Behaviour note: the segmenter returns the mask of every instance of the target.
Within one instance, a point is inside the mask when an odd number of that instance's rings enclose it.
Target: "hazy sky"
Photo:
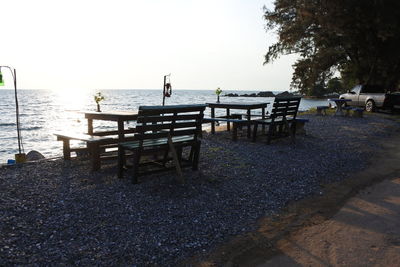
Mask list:
[[[274,36],[264,31],[263,6],[272,7],[272,0],[82,0],[20,0],[14,1],[0,0],[2,21],[0,51],[0,65],[10,65],[17,69],[18,87],[28,89],[154,89],[162,87],[163,75],[170,73],[172,86],[176,89],[213,89],[220,87],[224,90],[285,90],[289,89],[294,57],[284,57],[272,64],[263,66],[264,56],[268,47],[274,40]],[[5,69],[3,73],[9,88],[12,84]]]

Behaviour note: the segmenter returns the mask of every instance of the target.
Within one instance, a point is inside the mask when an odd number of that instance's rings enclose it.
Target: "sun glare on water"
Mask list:
[[[93,100],[92,97],[93,93],[91,90],[79,89],[57,89],[59,90],[54,90],[55,92],[57,97],[56,97],[58,104],[64,107],[66,111],[82,111],[86,110],[88,106],[92,104]]]

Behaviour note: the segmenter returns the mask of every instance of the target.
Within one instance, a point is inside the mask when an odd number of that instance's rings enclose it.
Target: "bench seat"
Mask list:
[[[96,142],[102,142],[108,140],[112,140],[113,138],[101,136],[90,135],[86,134],[72,133],[65,134],[61,133],[56,133],[53,135],[57,136],[57,140],[59,141],[66,140],[75,140],[84,141],[89,143]]]
[[[71,152],[76,151],[81,151],[85,149],[90,153],[91,157],[92,170],[94,171],[100,169],[100,162],[101,146],[117,142],[115,138],[110,137],[89,135],[88,134],[70,133],[67,134],[63,133],[55,133],[54,135],[56,136],[58,141],[63,141],[63,156],[65,160],[71,160]],[[76,140],[86,142],[86,148],[70,148],[70,140]]]
[[[359,118],[363,117],[364,108],[363,110],[363,108],[347,106],[346,107],[342,107],[343,110],[346,110],[346,116],[350,116],[350,111],[354,112],[353,113],[354,118],[355,117],[359,117]]]
[[[254,120],[243,120],[241,119],[217,117],[218,118],[203,118],[202,123],[222,122],[232,123],[233,124],[232,139],[233,141],[237,141],[238,135],[237,129],[243,127],[241,126],[246,126],[250,127],[254,124]]]
[[[168,138],[159,138],[161,139],[144,140],[142,146],[144,148],[149,148],[161,146],[168,146]],[[190,142],[194,140],[194,136],[175,136],[171,138],[173,143],[176,144],[186,142]],[[140,141],[132,141],[128,142],[123,142],[118,145],[122,146],[126,149],[132,150],[137,149],[140,147]]]

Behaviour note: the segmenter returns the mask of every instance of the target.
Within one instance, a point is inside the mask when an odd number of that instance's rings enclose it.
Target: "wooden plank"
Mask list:
[[[139,117],[143,116],[147,116],[165,114],[177,112],[193,112],[204,111],[206,106],[202,104],[197,104],[199,105],[179,105],[159,106],[140,106],[139,109],[139,115],[138,122],[139,122],[141,118]]]
[[[85,134],[73,133],[64,134],[60,133],[56,133],[53,135],[56,135],[58,140],[66,140],[64,139],[72,140],[76,140],[88,142],[97,142],[101,141],[112,140],[112,138],[108,137],[94,136]]]
[[[266,107],[270,103],[206,103],[207,106],[211,108],[218,108],[241,109],[245,109],[247,110],[248,108],[253,109],[261,108]]]
[[[162,145],[166,145],[168,140],[167,138],[153,139],[148,140],[144,140],[142,146],[145,147]],[[174,143],[187,142],[194,141],[194,137],[192,136],[173,136],[172,139]],[[140,142],[138,141],[134,141],[132,142],[128,142],[120,143],[120,147],[121,146],[131,149],[137,148],[140,146]]]
[[[138,133],[142,133],[148,131],[159,131],[165,129],[176,129],[185,128],[196,127],[197,124],[196,121],[192,121],[194,122],[183,122],[171,123],[155,124],[141,125],[137,125],[136,129]]]
[[[234,122],[239,123],[243,122],[244,123],[248,122],[248,120],[236,119],[219,118],[203,118],[202,123],[208,123],[220,121],[225,122]]]
[[[170,134],[173,136],[191,135],[195,135],[199,134],[197,129],[191,129],[185,130],[187,129],[183,130],[179,130],[171,132],[165,131],[166,132],[146,133],[143,134],[139,133],[134,137],[138,140],[156,139],[163,138],[167,138],[168,134]]]
[[[137,123],[141,123],[158,122],[170,121],[175,117],[170,115],[164,116],[158,116],[154,115],[156,116],[151,116],[141,117],[139,122]],[[184,115],[179,115],[175,118],[177,122],[178,121],[193,120],[197,120],[199,119],[201,115],[199,114],[182,114]]]
[[[117,121],[121,119],[125,121],[132,120],[132,121],[136,120],[138,116],[138,112],[132,111],[110,111],[108,112],[85,112],[85,118],[89,120],[100,120],[113,121]]]
[[[118,131],[116,130],[114,131],[105,131],[95,132],[91,135],[98,136],[103,136],[118,135]],[[132,128],[124,130],[124,134],[129,134],[136,133],[136,128]]]

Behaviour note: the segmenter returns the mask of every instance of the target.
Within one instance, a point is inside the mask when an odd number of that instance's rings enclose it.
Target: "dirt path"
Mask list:
[[[383,145],[385,150],[377,154],[367,169],[354,175],[342,183],[326,186],[324,195],[292,203],[283,213],[271,218],[264,218],[259,221],[259,230],[236,238],[216,250],[206,259],[197,261],[200,266],[336,266],[400,266],[400,136],[389,138]]]
[[[374,186],[367,188],[351,199],[344,205],[336,215],[321,224],[302,229],[291,236],[278,242],[277,247],[280,253],[258,266],[377,266],[400,266],[400,178],[392,180],[386,180]]]

